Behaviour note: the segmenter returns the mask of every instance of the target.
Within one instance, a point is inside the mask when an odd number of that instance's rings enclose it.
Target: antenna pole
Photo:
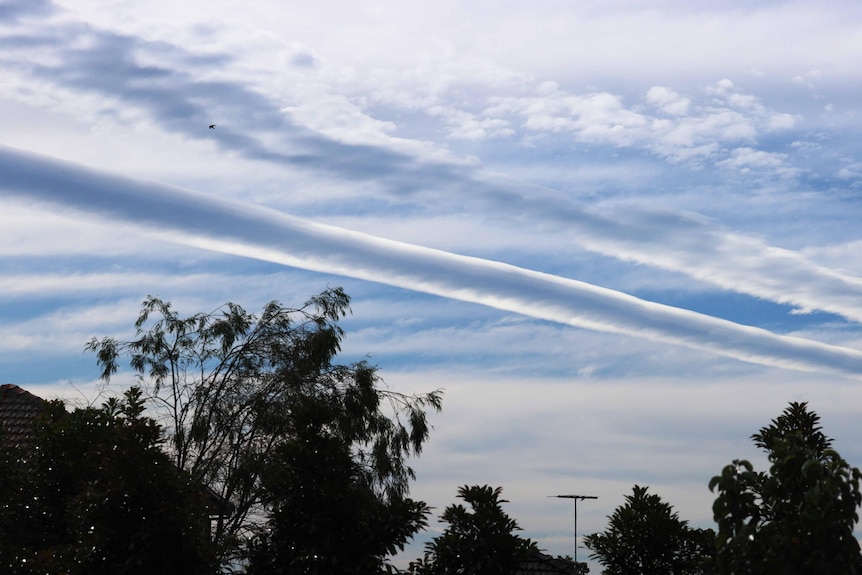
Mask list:
[[[574,561],[577,567],[578,561],[578,549],[577,526],[577,504],[579,500],[594,499],[598,499],[598,496],[574,495],[568,494],[570,495],[560,495],[548,496],[559,498],[572,499],[574,503],[574,539],[575,537],[574,546]]]

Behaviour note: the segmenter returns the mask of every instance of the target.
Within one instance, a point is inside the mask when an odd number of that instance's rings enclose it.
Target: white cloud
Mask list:
[[[583,532],[599,529],[634,481],[646,483],[677,506],[684,518],[711,525],[707,478],[735,456],[757,456],[747,438],[791,400],[810,400],[849,461],[860,460],[853,438],[857,389],[842,375],[825,375],[834,363],[808,342],[798,354],[787,338],[767,339],[734,327],[718,335],[747,353],[770,352],[817,368],[815,374],[770,368],[667,342],[668,335],[693,343],[714,323],[624,297],[619,291],[644,294],[820,342],[862,350],[858,187],[858,3],[750,3],[634,2],[414,2],[364,4],[330,0],[277,7],[267,0],[153,1],[59,0],[64,9],[0,22],[0,121],[3,143],[95,167],[82,181],[107,183],[99,169],[204,191],[196,208],[182,201],[155,213],[106,203],[70,179],[55,178],[82,208],[127,211],[117,220],[66,207],[59,215],[32,194],[21,202],[4,197],[0,211],[0,276],[3,377],[28,386],[60,379],[91,384],[95,369],[79,348],[91,335],[127,335],[141,297],[152,288],[193,313],[232,299],[253,309],[273,297],[289,300],[333,284],[344,284],[356,304],[344,350],[350,360],[370,352],[390,385],[421,391],[443,385],[449,391],[414,491],[442,510],[463,482],[501,484],[523,526],[557,553],[571,552],[571,508],[545,496],[578,488],[600,495],[597,506],[580,508]],[[380,236],[583,279],[619,290],[608,292],[519,269],[388,242]],[[352,280],[199,249],[171,240],[371,279]],[[628,334],[581,329],[450,299],[470,300]],[[25,166],[0,170],[0,182],[33,186],[59,167],[50,161],[45,171],[10,182]],[[217,198],[273,207],[305,218],[255,219],[260,213]],[[446,295],[441,298],[375,283],[381,281]],[[119,177],[100,189],[123,192],[129,180]],[[170,200],[130,184],[141,200]],[[600,318],[590,294],[609,305]],[[197,236],[165,233],[164,218],[175,228]],[[829,313],[791,316],[790,309]]]
[[[0,149],[0,184],[8,194],[37,196],[43,201],[105,217],[117,218],[162,238],[210,250],[244,256],[305,269],[348,276],[475,303],[584,328],[655,339],[709,351],[752,362],[804,370],[826,370],[856,377],[862,367],[862,351],[793,338],[671,307],[644,301],[612,290],[504,264],[437,251],[301,220],[275,211],[227,202],[176,188],[109,175],[10,149]]]
[[[854,402],[860,399],[858,389],[809,377],[789,377],[770,383],[768,373],[734,377],[707,384],[682,378],[592,381],[586,378],[533,381],[470,374],[466,378],[435,372],[392,374],[406,389],[423,389],[439,381],[447,382],[446,409],[431,420],[435,426],[426,456],[416,462],[419,479],[414,494],[441,510],[454,501],[454,488],[468,481],[501,485],[528,537],[561,533],[560,550],[571,546],[572,505],[547,499],[548,494],[579,492],[599,496],[597,500],[579,507],[579,530],[582,535],[604,529],[607,517],[636,483],[648,485],[692,524],[713,528],[711,508],[715,495],[707,489],[708,480],[736,457],[750,459],[759,470],[768,467],[764,457],[752,444],[749,436],[778,415],[790,401],[806,401],[823,419],[824,431],[836,440],[835,446],[851,463],[861,455],[856,443]],[[495,397],[494,409],[489,409],[489,397]],[[511,466],[512,454],[521,464]],[[497,450],[507,444],[506,456]]]
[[[481,118],[462,110],[448,108],[436,105],[425,110],[429,115],[442,118],[444,122],[449,128],[449,138],[476,141],[494,137],[505,137],[513,135],[515,131],[511,128],[509,121],[497,118]]]
[[[707,100],[697,102],[665,86],[652,86],[642,98],[647,107],[638,104],[626,105],[620,96],[605,92],[583,95],[566,93],[548,84],[541,85],[533,97],[494,97],[483,113],[486,117],[505,119],[521,117],[521,126],[528,132],[556,134],[567,133],[577,142],[647,150],[676,165],[683,162],[699,165],[705,161],[717,161],[721,165],[742,170],[750,169],[750,162],[723,161],[721,148],[743,145],[743,151],[732,151],[734,158],[748,154],[760,136],[777,131],[794,129],[797,121],[796,116],[767,109],[755,96],[740,92],[730,80],[725,79],[706,89]],[[774,168],[776,176],[785,177],[797,174],[784,162],[765,162],[761,159],[758,163],[760,169]],[[761,154],[774,154],[762,150]]]
[[[163,274],[132,272],[128,273],[80,272],[71,273],[17,274],[7,274],[0,278],[0,292],[5,300],[24,298],[43,298],[61,296],[70,297],[86,294],[92,297],[109,294],[115,296],[123,293],[136,296],[161,290],[196,290],[208,284],[223,281],[227,281],[227,277],[213,274],[172,275],[166,278]]]
[[[648,90],[645,99],[647,103],[654,106],[664,113],[673,116],[678,116],[685,115],[689,112],[690,103],[689,99],[682,96],[669,88],[661,86],[654,86]]]
[[[753,169],[768,169],[779,174],[790,177],[798,174],[798,170],[788,165],[786,154],[767,152],[746,147],[742,147],[732,151],[730,157],[726,159],[718,161],[716,165],[732,168],[738,170],[743,173],[746,173]]]
[[[768,129],[771,131],[779,131],[792,129],[796,126],[800,119],[798,116],[785,113],[778,113],[771,116],[768,123]]]
[[[632,145],[636,133],[648,122],[643,116],[626,108],[618,96],[608,93],[598,93],[583,95],[557,93],[529,98],[498,98],[492,99],[490,108],[486,110],[486,114],[493,115],[505,110],[523,117],[523,127],[529,131],[544,132],[570,132],[577,141],[591,143],[601,143],[622,146]]]
[[[839,169],[836,173],[836,177],[843,180],[857,180],[862,178],[862,163],[858,162],[852,162]]]
[[[119,329],[127,329],[129,318],[136,317],[138,299],[125,299],[102,304],[70,306],[16,322],[10,321],[0,325],[0,329],[7,334],[0,348],[0,354],[7,365],[13,360],[20,361],[21,356],[38,358],[49,350],[54,354],[79,354],[83,351],[85,343],[97,335],[116,335]]]

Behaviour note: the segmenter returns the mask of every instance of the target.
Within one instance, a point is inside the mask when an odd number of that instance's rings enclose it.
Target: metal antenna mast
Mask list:
[[[574,500],[574,534],[575,538],[574,547],[574,560],[577,567],[578,562],[577,553],[578,546],[577,531],[577,506],[578,500],[594,499],[598,499],[598,496],[575,495],[568,494],[570,495],[561,495],[547,496],[552,497],[570,499]]]

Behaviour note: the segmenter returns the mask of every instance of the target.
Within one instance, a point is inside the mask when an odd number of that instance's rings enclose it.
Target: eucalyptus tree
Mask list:
[[[339,408],[332,412],[330,404],[313,401],[294,407],[294,417],[297,429],[295,440],[281,445],[273,452],[274,464],[262,479],[271,502],[267,512],[267,523],[252,541],[247,575],[365,575],[396,571],[391,560],[419,530],[425,527],[429,510],[425,503],[401,496],[382,497],[373,489],[374,477],[352,455],[349,443],[338,435],[338,426],[331,424],[341,416]]]
[[[260,529],[279,502],[264,479],[275,474],[273,467],[284,461],[283,450],[307,434],[305,413],[312,406],[329,414],[318,430],[341,442],[375,497],[387,502],[403,499],[414,476],[407,459],[419,454],[431,430],[425,412],[441,408],[441,391],[410,396],[382,387],[376,368],[363,361],[344,365],[335,362],[345,333],[338,323],[350,311],[348,295],[340,288],[332,288],[312,297],[301,307],[289,308],[274,300],[257,316],[231,302],[213,311],[181,317],[168,302],[152,296],[145,299],[135,325],[135,337],[127,341],[108,338],[90,340],[86,348],[95,353],[105,381],[118,371],[121,358],[127,357],[150,401],[166,420],[170,451],[177,467],[211,489],[221,503],[212,532],[224,562],[231,560]]]

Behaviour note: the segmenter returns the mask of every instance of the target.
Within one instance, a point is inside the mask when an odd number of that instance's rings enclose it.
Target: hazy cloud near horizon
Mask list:
[[[442,509],[466,481],[503,485],[528,533],[557,554],[571,549],[570,508],[550,505],[545,496],[556,491],[590,490],[602,498],[583,515],[583,532],[596,531],[633,483],[651,484],[695,522],[709,522],[708,476],[749,447],[746,438],[791,400],[810,400],[846,458],[858,466],[858,376],[862,362],[862,235],[859,228],[862,163],[858,140],[862,9],[854,2],[687,3],[588,2],[379,2],[374,5],[327,0],[297,7],[260,0],[105,2],[98,0],[0,0],[0,295],[0,378],[62,395],[66,382],[90,390],[96,371],[80,347],[91,336],[127,334],[141,298],[154,292],[191,314],[233,300],[252,309],[271,299],[299,302],[328,285],[346,285],[355,314],[347,320],[346,358],[372,357],[391,386],[449,390],[414,492]],[[517,471],[504,462],[526,461]]]

